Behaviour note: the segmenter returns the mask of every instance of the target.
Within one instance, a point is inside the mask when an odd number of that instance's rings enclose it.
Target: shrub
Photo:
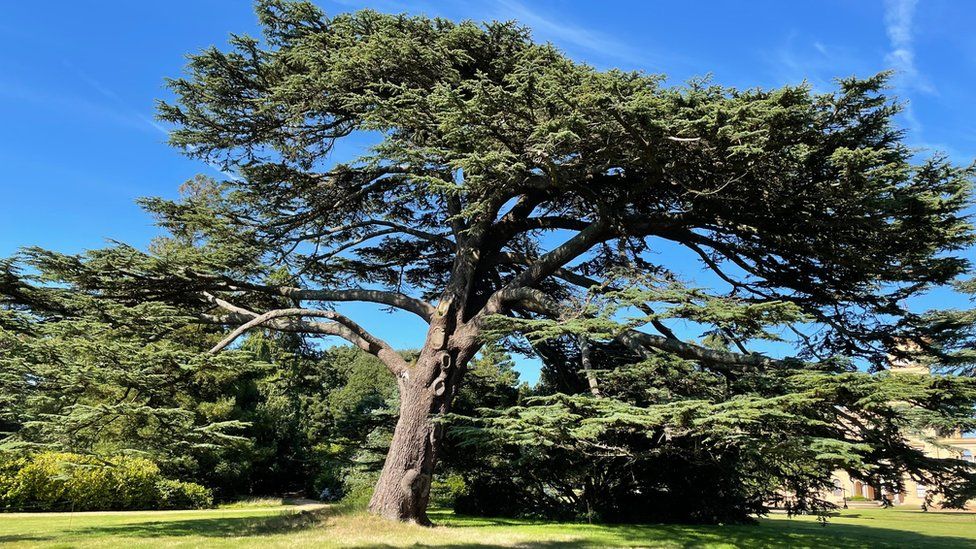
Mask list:
[[[453,506],[457,500],[467,494],[468,488],[466,481],[460,474],[449,474],[440,479],[435,479],[432,483],[430,495],[430,500],[431,504],[437,507],[448,508]]]
[[[158,509],[206,508],[213,506],[213,496],[210,490],[198,484],[165,479],[156,482],[155,486],[159,494]]]
[[[127,510],[169,508],[197,508],[212,505],[212,499],[208,490],[202,486],[165,479],[156,464],[144,458],[120,456],[106,459],[70,453],[46,452],[23,458],[0,460],[0,509],[7,510],[69,511],[92,510]]]
[[[345,480],[343,490],[343,497],[336,508],[338,512],[355,512],[364,511],[368,506],[378,477],[378,473],[372,472],[356,471],[352,471]]]
[[[109,460],[109,467],[103,469],[110,473],[114,481],[114,495],[119,509],[149,509],[158,508],[159,494],[157,484],[162,478],[159,468],[155,463],[143,458],[127,458],[117,457]]]
[[[0,510],[5,509],[7,505],[8,494],[12,492],[15,484],[14,481],[16,473],[24,466],[25,462],[24,458],[17,458],[0,454]]]

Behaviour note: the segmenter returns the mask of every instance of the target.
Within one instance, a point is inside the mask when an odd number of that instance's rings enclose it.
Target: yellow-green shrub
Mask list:
[[[207,507],[213,503],[208,490],[202,486],[165,479],[156,464],[144,458],[120,456],[104,459],[71,453],[45,452],[25,458],[0,460],[0,509],[11,510],[109,510]]]

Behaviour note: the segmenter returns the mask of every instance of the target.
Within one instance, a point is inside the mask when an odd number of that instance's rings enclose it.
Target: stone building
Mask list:
[[[841,507],[862,502],[873,505],[880,505],[883,498],[898,506],[921,507],[925,500],[927,487],[909,478],[904,479],[904,491],[897,494],[891,493],[883,487],[872,486],[858,478],[853,478],[845,471],[836,471],[833,476],[834,488],[823,498]],[[910,442],[917,448],[922,450],[928,455],[941,458],[954,457],[973,462],[976,455],[976,432],[965,433],[957,431],[952,437],[938,439],[936,444],[920,440]],[[905,373],[930,375],[930,369],[924,365],[904,363],[892,357],[891,370],[893,374]],[[934,499],[934,505],[938,507],[938,499]],[[970,503],[976,505],[976,501]]]

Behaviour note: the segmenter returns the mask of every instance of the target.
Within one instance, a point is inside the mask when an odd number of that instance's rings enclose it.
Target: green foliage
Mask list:
[[[197,481],[213,488],[221,499],[255,493],[302,492],[314,497],[329,483],[341,485],[343,472],[373,429],[389,428],[396,403],[396,386],[385,367],[374,357],[346,347],[320,352],[305,348],[296,338],[254,335],[237,350],[210,356],[200,351],[214,342],[214,334],[191,324],[171,307],[156,303],[129,306],[113,301],[65,293],[56,297],[62,307],[71,307],[72,315],[42,321],[37,317],[6,310],[0,333],[0,402],[0,421],[12,435],[0,441],[7,449],[38,450],[55,449],[104,456],[136,451],[158,462],[168,474]],[[313,449],[323,440],[330,440],[335,449],[327,456]]]
[[[156,482],[156,489],[159,495],[157,509],[180,509],[207,508],[213,505],[213,496],[210,490],[197,484],[166,479]]]
[[[206,452],[244,441],[236,434],[244,425],[234,417],[228,397],[249,376],[261,371],[264,366],[243,352],[209,357],[196,350],[207,335],[187,325],[187,318],[174,309],[156,302],[134,305],[62,292],[54,288],[40,291],[58,302],[58,308],[71,314],[38,309],[33,316],[9,311],[0,327],[0,345],[7,351],[0,356],[1,395],[17,404],[4,410],[4,420],[17,428],[17,437],[6,442],[20,446],[35,445],[108,454],[130,450],[148,453],[163,461],[178,461],[188,452]]]
[[[458,500],[464,497],[468,492],[468,488],[467,483],[461,474],[455,473],[453,474],[443,475],[442,478],[436,480],[432,483],[431,492],[431,504],[436,507],[441,508],[453,508]]]
[[[342,490],[344,494],[340,502],[338,507],[341,512],[347,513],[364,512],[367,508],[374,491],[374,487],[379,476],[378,472],[367,472],[360,468],[351,470],[343,480]]]
[[[841,469],[875,484],[902,490],[904,479],[910,477],[943,494],[947,505],[961,505],[976,496],[976,470],[963,461],[924,456],[907,439],[932,438],[975,426],[976,379],[947,376],[829,371],[806,367],[763,371],[728,371],[723,375],[698,371],[693,363],[659,356],[601,371],[601,396],[556,394],[531,397],[522,404],[473,418],[454,417],[453,435],[461,440],[461,451],[477,457],[477,464],[468,470],[468,490],[457,502],[457,510],[476,514],[584,518],[614,521],[668,520],[710,522],[740,522],[764,511],[766,503],[784,488],[795,495],[804,509],[823,510],[827,505],[818,498],[830,486],[831,472]]]
[[[910,311],[913,298],[952,283],[971,268],[962,253],[976,238],[967,216],[976,168],[955,166],[942,155],[920,160],[893,121],[900,105],[885,93],[889,74],[838,80],[834,90],[817,94],[808,85],[738,89],[699,79],[673,86],[662,76],[596,68],[574,61],[512,22],[479,24],[363,11],[328,17],[311,3],[265,0],[256,3],[264,39],[233,35],[227,51],[213,47],[190,56],[185,76],[169,81],[174,100],[159,103],[159,118],[176,126],[170,142],[188,154],[241,174],[228,182],[199,177],[183,185],[180,199],[147,198],[141,202],[166,232],[144,252],[121,244],[75,256],[30,248],[0,266],[0,423],[13,434],[4,444],[112,454],[129,449],[148,453],[165,468],[219,489],[218,496],[285,488],[341,487],[354,494],[376,470],[388,444],[397,397],[394,379],[374,360],[347,350],[321,352],[305,338],[351,331],[350,341],[377,354],[382,346],[345,322],[324,322],[334,301],[363,300],[448,320],[464,337],[440,329],[455,356],[471,357],[486,344],[484,361],[454,365],[447,400],[437,406],[467,416],[443,440],[444,472],[462,476],[465,496],[480,510],[607,519],[739,520],[765,509],[764,498],[784,486],[816,507],[815,494],[836,467],[896,487],[906,473],[938,489],[955,505],[972,495],[972,468],[955,460],[926,458],[904,440],[971,425],[974,396],[970,378],[884,376],[892,358],[965,372],[975,356],[972,311]],[[532,398],[517,386],[503,346],[542,358],[544,382]],[[697,288],[658,247],[662,242],[692,255],[719,283]],[[260,319],[265,310],[292,315],[266,320],[240,348],[210,355],[228,327]],[[329,155],[339,141],[366,132],[377,142],[359,156],[333,167]],[[784,340],[795,356],[775,360],[756,351],[755,340]],[[675,334],[678,323],[702,329],[698,339]],[[545,233],[555,229],[574,233],[557,246]],[[296,308],[309,301],[325,303],[315,316]],[[444,348],[432,338],[425,351]]]
[[[4,510],[23,511],[66,511],[206,508],[212,505],[212,493],[201,485],[166,479],[154,463],[143,458],[118,456],[106,459],[68,453],[45,452],[21,458],[4,458],[0,474],[0,505]]]

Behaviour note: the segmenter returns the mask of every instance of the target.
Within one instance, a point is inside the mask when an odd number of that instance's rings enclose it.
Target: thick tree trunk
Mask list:
[[[400,380],[400,413],[388,453],[369,506],[371,512],[387,518],[426,525],[430,524],[426,511],[441,427],[434,425],[433,418],[447,393],[437,396],[437,379],[440,373],[434,357],[426,357],[422,357]],[[425,379],[435,378],[433,383],[424,383]]]
[[[371,513],[391,519],[426,525],[431,525],[426,513],[432,477],[443,428],[434,421],[436,417],[448,412],[466,363],[477,350],[474,339],[465,333],[455,334],[452,345],[440,327],[434,326],[422,351],[416,362],[400,375],[398,382],[400,393],[400,414],[382,472],[375,488],[369,507]]]

